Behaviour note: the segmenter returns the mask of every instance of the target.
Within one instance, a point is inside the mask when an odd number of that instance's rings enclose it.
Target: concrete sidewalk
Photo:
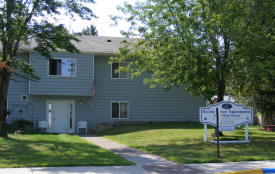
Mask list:
[[[80,167],[42,167],[22,168],[6,168],[0,169],[0,174],[148,174],[142,167],[138,166],[82,166]]]
[[[178,164],[174,162],[169,161],[159,156],[147,153],[134,149],[130,148],[126,146],[110,140],[106,139],[102,137],[94,136],[83,136],[81,137],[92,143],[96,145],[109,150],[121,156],[122,156],[128,160],[134,162],[139,166],[140,166],[146,170],[149,174],[201,174],[205,172],[203,172],[182,164]]]
[[[136,166],[92,166],[70,167],[42,167],[20,168],[0,168],[0,174],[156,174],[160,173],[171,174],[175,173],[179,171],[191,174],[196,174],[192,168],[196,169],[197,173],[211,173],[211,174],[228,172],[233,171],[250,170],[262,168],[275,168],[275,161],[256,161],[254,162],[239,162],[217,163],[191,164],[182,164],[177,166],[173,165],[169,166],[165,165],[143,165],[142,167],[138,165]],[[167,170],[167,168],[168,167],[171,169]],[[246,172],[247,174],[250,172]]]

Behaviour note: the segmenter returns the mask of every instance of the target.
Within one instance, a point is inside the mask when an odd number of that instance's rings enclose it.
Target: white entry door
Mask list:
[[[66,100],[47,100],[46,104],[46,108],[47,116],[48,127],[47,131],[53,133],[74,133],[75,131],[75,103],[74,101]]]

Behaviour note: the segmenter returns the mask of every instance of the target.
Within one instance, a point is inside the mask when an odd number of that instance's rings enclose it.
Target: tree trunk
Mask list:
[[[224,100],[225,87],[225,83],[223,75],[219,80],[217,84],[218,86],[218,97],[217,101],[218,103]],[[222,132],[217,130],[217,128],[215,129],[216,135],[218,132],[219,136],[223,136],[223,133]]]
[[[9,84],[10,76],[11,75],[8,68],[5,66],[3,66],[0,70],[0,136],[3,137],[7,137],[6,126],[7,108],[7,100],[8,88]]]
[[[218,97],[217,102],[220,102],[224,100],[225,88],[225,81],[223,75],[218,82],[217,86],[218,84]]]

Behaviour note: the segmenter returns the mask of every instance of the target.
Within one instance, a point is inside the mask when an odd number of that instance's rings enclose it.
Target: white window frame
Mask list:
[[[64,60],[64,59],[67,60],[74,60],[75,62],[75,75],[74,76],[70,76],[58,75],[50,75],[49,67],[50,65],[49,66],[50,59],[48,59],[48,69],[47,67],[48,71],[47,69],[48,76],[53,77],[61,77],[72,78],[77,77],[77,59],[75,58],[53,58],[51,59],[61,60],[59,59]]]
[[[111,112],[110,113],[111,119],[124,120],[128,120],[129,118],[129,102],[127,101],[111,101],[110,106]],[[127,103],[127,118],[120,118],[120,103]],[[119,103],[119,118],[113,118],[112,115],[112,104],[114,103]]]
[[[115,62],[111,64],[111,79],[129,79],[129,72],[127,72],[127,77],[125,78],[121,78],[120,75],[121,72],[119,72],[119,77],[118,78],[114,78],[112,77],[113,73],[113,72],[112,68],[114,63],[117,63],[119,64],[119,68],[121,63],[125,63],[128,64],[128,62],[122,62],[118,63],[119,62]]]

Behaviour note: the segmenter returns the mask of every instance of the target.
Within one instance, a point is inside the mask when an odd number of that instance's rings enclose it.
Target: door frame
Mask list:
[[[58,100],[52,99],[50,100],[46,100],[46,121],[48,126],[47,128],[47,132],[52,133],[75,133],[75,114],[76,116],[75,101],[73,100]],[[68,123],[67,121],[68,125],[65,132],[56,132],[54,126],[54,122],[53,124],[54,119],[53,119],[55,111],[54,112],[55,108],[54,106],[56,101],[59,102],[57,101],[61,102],[62,101],[67,102],[67,106],[71,103],[73,104],[72,121],[72,128],[70,128],[69,123],[70,125],[69,121]],[[49,119],[49,106],[50,102],[52,104],[51,107],[51,122]],[[64,109],[68,110],[67,111],[67,118],[70,111],[69,112],[69,107],[68,107]],[[65,122],[66,124],[66,121]],[[49,127],[50,126],[52,127]]]

